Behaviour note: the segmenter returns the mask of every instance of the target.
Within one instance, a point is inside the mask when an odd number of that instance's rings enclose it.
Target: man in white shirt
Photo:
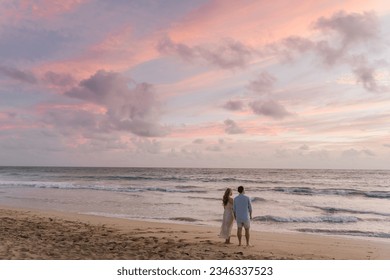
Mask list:
[[[251,202],[248,196],[245,195],[244,187],[239,185],[238,189],[239,195],[234,198],[233,210],[235,219],[236,219],[237,225],[237,235],[239,243],[239,246],[241,246],[242,230],[242,226],[243,228],[244,226],[245,230],[246,246],[250,246],[249,239],[250,239],[250,235],[249,231],[250,227],[250,221],[252,218],[252,209]]]

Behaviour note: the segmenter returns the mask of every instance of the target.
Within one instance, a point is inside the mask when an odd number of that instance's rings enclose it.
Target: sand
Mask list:
[[[121,260],[125,259],[138,260],[177,260],[198,259],[215,260],[254,259],[279,260],[289,259],[322,260],[344,259],[351,260],[366,260],[375,259],[390,260],[390,242],[386,240],[367,240],[355,238],[324,236],[304,233],[285,233],[251,232],[251,239],[252,247],[239,246],[235,234],[231,237],[233,244],[224,244],[224,240],[217,237],[220,228],[214,227],[149,222],[49,211],[43,211],[27,209],[19,209],[0,206],[0,259],[45,260],[54,260],[63,259],[76,260],[80,259],[89,260],[101,259],[106,260]]]

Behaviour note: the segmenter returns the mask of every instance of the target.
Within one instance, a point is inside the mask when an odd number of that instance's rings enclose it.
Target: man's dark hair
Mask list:
[[[239,186],[238,188],[238,192],[241,194],[244,190],[244,187],[243,186]]]

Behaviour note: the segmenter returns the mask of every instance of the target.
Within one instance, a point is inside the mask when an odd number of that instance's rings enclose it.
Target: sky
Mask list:
[[[245,0],[241,1],[225,0],[132,0],[0,0],[0,166],[98,166],[135,167],[284,168],[390,169],[390,3],[386,0],[296,0]]]

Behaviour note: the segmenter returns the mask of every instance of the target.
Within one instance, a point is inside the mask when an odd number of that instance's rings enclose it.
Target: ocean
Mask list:
[[[223,211],[222,196],[227,187],[233,188],[233,196],[237,195],[237,187],[241,185],[245,187],[247,195],[251,198],[253,210],[253,220],[250,227],[254,230],[272,232],[305,232],[314,234],[339,235],[362,238],[390,240],[390,170],[314,170],[292,169],[220,169],[198,168],[118,168],[52,167],[0,167],[0,205],[47,210],[52,210],[140,220],[201,225],[220,226]]]

